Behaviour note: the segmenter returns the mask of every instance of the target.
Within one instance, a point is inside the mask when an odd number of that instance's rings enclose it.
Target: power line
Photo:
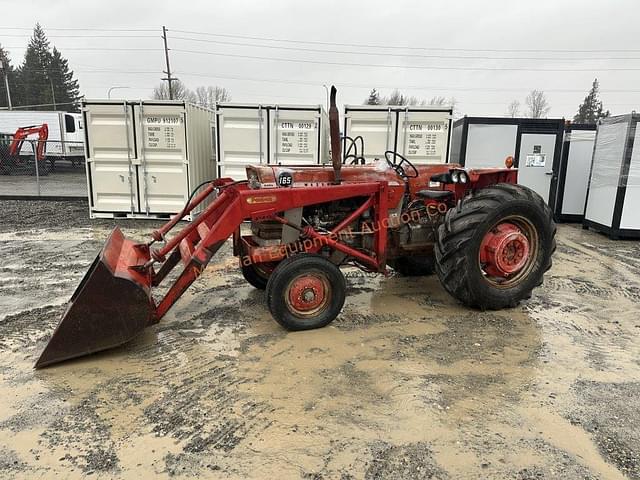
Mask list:
[[[46,38],[108,38],[112,39],[117,38],[157,38],[157,35],[118,35],[114,37],[113,35],[97,35],[93,34],[81,35],[64,35],[54,34],[52,35],[48,34]],[[25,38],[29,38],[32,36],[29,34],[3,34],[2,37],[12,37]]]
[[[469,88],[463,87],[439,86],[429,86],[377,84],[359,84],[334,82],[343,88],[347,87],[354,88],[382,88],[412,90],[436,91],[440,90],[445,91],[481,91],[498,92],[511,91],[515,92],[522,91],[529,91],[533,89],[525,87],[517,88],[496,88],[474,87]],[[200,73],[196,73],[180,72],[182,76],[188,76],[223,79],[251,81],[265,83],[272,83],[293,84],[315,86],[322,86],[321,82],[300,81],[268,78],[256,78],[240,76],[220,75],[215,75]],[[571,93],[584,93],[585,89],[542,89],[546,92]],[[600,91],[604,93],[640,93],[640,89],[609,89]]]
[[[464,92],[468,91],[491,92],[528,92],[534,87],[506,88],[468,87],[411,85],[393,84],[382,84],[373,82],[370,84],[365,84],[334,82],[342,88],[381,88],[426,91],[459,91]],[[223,75],[183,71],[177,72],[182,76],[229,80],[237,80],[264,83],[274,83],[313,86],[322,86],[322,82],[305,81],[284,79],[264,78],[249,77],[243,76]],[[92,68],[96,70],[75,70],[81,73],[113,73],[136,74],[157,74],[158,72],[154,70],[136,70],[112,69],[99,67],[88,65],[80,65],[81,67]],[[640,93],[640,89],[601,89],[601,93]],[[562,93],[584,93],[585,89],[543,89],[545,92]]]
[[[504,57],[482,56],[471,56],[428,54],[415,54],[380,52],[369,52],[317,49],[309,48],[291,47],[276,45],[264,45],[253,43],[245,43],[215,40],[187,38],[188,37],[172,37],[172,39],[179,40],[228,45],[250,47],[265,48],[281,50],[288,50],[319,53],[344,54],[349,54],[369,56],[401,57],[416,58],[460,59],[466,59],[473,60],[477,59],[488,60],[536,60],[567,61],[602,60],[608,61],[615,60],[640,60],[640,57],[611,57],[607,58],[599,57],[574,57],[570,58],[552,57]]]
[[[47,27],[46,30],[49,31],[89,31],[112,32],[158,32],[158,28],[135,28],[137,29],[129,28],[90,28],[68,27]],[[0,29],[5,30],[24,30],[33,31],[33,27],[24,27],[4,26],[0,26]]]
[[[237,38],[244,39],[268,41],[324,45],[372,48],[418,50],[462,51],[471,52],[546,52],[569,53],[589,53],[612,52],[640,52],[640,49],[477,49],[446,47],[427,47],[372,44],[348,43],[287,39],[267,37],[212,33],[183,30],[172,30],[173,32],[216,37]]]
[[[294,59],[236,54],[180,49],[171,49],[175,52],[219,56],[233,58],[239,58],[297,63],[328,65],[356,67],[390,68],[403,69],[432,70],[476,71],[534,71],[557,72],[589,72],[612,71],[640,71],[640,68],[596,68],[568,69],[546,68],[514,67],[466,67],[444,66],[394,65],[340,62],[313,60]]]
[[[163,49],[159,47],[155,48],[131,47],[74,47],[60,46],[59,48],[65,50],[88,51],[163,51]],[[15,49],[26,48],[23,46],[8,46],[4,48],[11,49]]]

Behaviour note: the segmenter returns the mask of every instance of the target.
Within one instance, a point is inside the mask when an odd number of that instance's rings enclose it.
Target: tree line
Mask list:
[[[231,101],[232,97],[230,91],[224,87],[214,86],[198,86],[195,90],[191,90],[178,79],[172,79],[172,95],[173,99],[197,104],[204,107],[212,109],[218,103]],[[165,82],[155,87],[152,94],[152,98],[156,100],[170,100],[168,84]]]
[[[573,123],[595,124],[599,119],[609,117],[610,111],[604,109],[603,103],[599,97],[599,83],[597,77],[593,82],[591,88],[581,104],[573,118]],[[546,118],[551,107],[544,92],[545,91],[533,89],[525,99],[525,105],[524,116],[531,118]],[[517,100],[513,100],[507,107],[507,116],[512,117],[519,117],[521,114],[521,103]]]
[[[362,104],[369,105],[397,105],[420,106],[451,106],[455,112],[458,101],[453,97],[435,96],[429,99],[421,99],[415,96],[406,95],[395,89],[388,97],[382,96],[378,90],[373,88]],[[551,108],[550,104],[544,91],[535,89],[524,98],[524,108],[519,100],[513,100],[507,107],[506,116],[513,118],[523,116],[529,118],[546,118]],[[601,118],[607,118],[610,114],[609,110],[605,110],[602,102],[599,97],[599,83],[596,77],[593,82],[591,88],[581,104],[573,118],[574,123],[594,124]]]
[[[62,110],[76,113],[79,109],[80,91],[78,82],[74,77],[74,72],[69,68],[68,61],[55,46],[51,47],[44,31],[40,25],[36,24],[21,64],[17,67],[13,67],[8,51],[0,46],[0,108],[8,108],[9,104],[4,76],[8,82],[11,101],[13,108],[21,108],[26,107],[36,110]]]
[[[450,106],[454,109],[457,103],[456,98],[452,97],[448,99],[443,96],[435,96],[429,99],[421,99],[415,96],[405,95],[397,89],[393,90],[391,94],[387,97],[380,95],[379,91],[374,87],[370,92],[368,97],[364,100],[363,104],[368,105],[395,105],[402,106],[406,105],[411,106]]]

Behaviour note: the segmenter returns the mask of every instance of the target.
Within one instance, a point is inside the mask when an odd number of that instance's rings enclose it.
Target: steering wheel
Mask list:
[[[398,175],[404,179],[411,178],[417,178],[419,175],[419,173],[414,165],[406,158],[402,155],[394,151],[385,151],[385,159],[387,163]],[[398,158],[400,158],[400,162],[396,162]],[[406,167],[402,166],[406,164]]]

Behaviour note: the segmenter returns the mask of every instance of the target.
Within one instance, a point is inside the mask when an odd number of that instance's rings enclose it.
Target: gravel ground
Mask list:
[[[0,230],[0,478],[170,478],[437,479],[575,479],[640,478],[640,242],[613,241],[575,226],[560,225],[554,266],[529,301],[514,309],[484,313],[464,308],[444,292],[436,278],[377,277],[346,270],[349,293],[342,315],[328,328],[308,332],[286,333],[269,316],[262,293],[245,284],[228,244],[160,324],[150,328],[124,347],[36,372],[31,367],[59,319],[70,296],[115,223],[131,237],[142,239],[158,224],[144,221],[89,221],[86,202],[1,201],[3,217]]]

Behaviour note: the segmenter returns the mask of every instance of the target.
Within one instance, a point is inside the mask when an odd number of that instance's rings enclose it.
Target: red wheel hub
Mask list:
[[[288,299],[291,306],[296,310],[302,312],[309,312],[317,308],[323,304],[326,295],[325,286],[321,279],[312,275],[303,275],[294,279],[289,289]]]
[[[528,261],[530,253],[530,244],[528,239],[516,225],[508,222],[505,222],[498,225],[488,232],[483,239],[480,249],[480,261],[484,266],[484,270],[488,275],[496,277],[507,277],[520,271]]]

